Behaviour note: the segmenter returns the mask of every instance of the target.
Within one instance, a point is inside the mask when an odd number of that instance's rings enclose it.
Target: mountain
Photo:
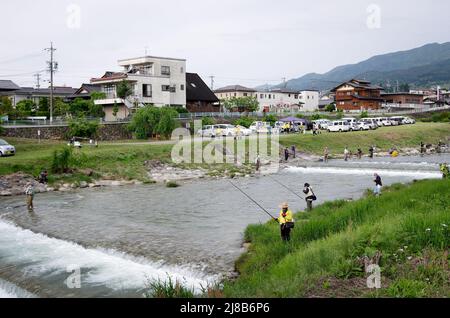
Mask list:
[[[327,90],[332,88],[343,82],[353,78],[359,78],[368,80],[378,84],[385,84],[389,82],[396,82],[407,83],[413,86],[426,86],[446,83],[450,83],[450,42],[441,44],[434,43],[410,50],[375,56],[369,59],[356,64],[339,66],[324,74],[310,73],[296,79],[289,80],[286,84],[287,88],[299,90],[312,88],[320,90]],[[280,84],[273,87],[276,88],[283,87],[285,84]]]

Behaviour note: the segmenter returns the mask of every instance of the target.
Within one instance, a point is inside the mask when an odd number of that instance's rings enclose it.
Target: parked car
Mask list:
[[[271,123],[258,121],[253,123],[252,124],[249,128],[253,133],[268,133],[270,130],[271,132],[271,125],[269,124]]]
[[[363,131],[366,130],[371,130],[371,126],[365,122],[363,121],[358,121],[352,125],[352,129],[355,130]]]
[[[238,124],[235,128],[236,132],[236,135],[238,135],[238,131],[240,135],[245,136],[250,136],[252,134],[252,130],[243,126],[239,125]]]
[[[204,128],[198,131],[198,135],[202,137],[215,137],[216,135],[215,129],[213,125],[207,125],[203,127]]]
[[[408,117],[405,117],[403,121],[405,124],[414,124],[417,122],[413,119]]]
[[[10,145],[9,143],[2,139],[0,139],[0,157],[7,156],[13,156],[16,154],[16,150],[14,146]]]
[[[374,130],[378,128],[378,125],[375,119],[371,118],[366,118],[361,121],[363,122],[370,127],[371,130]]]
[[[350,124],[346,121],[340,120],[342,121],[333,121],[331,125],[329,126],[328,127],[328,132],[346,132],[350,131]]]
[[[398,124],[395,125],[403,125],[405,124],[404,119],[405,121],[405,117],[401,116],[394,116],[396,117],[391,117],[390,119],[393,123],[394,121]]]
[[[235,126],[227,124],[220,124],[218,125],[214,125],[215,133],[216,136],[228,137],[232,137],[235,136],[236,132],[236,130]]]
[[[352,118],[351,117],[347,118],[342,118],[343,121],[347,121],[348,122],[352,125],[357,123],[358,120],[356,118]]]

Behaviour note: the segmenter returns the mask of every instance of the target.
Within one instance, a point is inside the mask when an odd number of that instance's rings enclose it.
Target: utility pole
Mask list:
[[[54,62],[54,52],[57,49],[53,47],[53,42],[51,42],[51,44],[50,48],[46,48],[45,50],[49,52],[50,52],[50,61],[48,62],[49,66],[50,78],[50,123],[54,122],[53,121],[53,103],[54,87],[53,76],[54,78],[54,73],[57,67],[57,63]]]
[[[211,90],[214,90],[214,82],[215,76],[209,76],[209,77],[211,80]]]
[[[39,89],[40,87],[40,80],[41,76],[40,73],[37,73],[33,76],[36,77],[36,88]]]

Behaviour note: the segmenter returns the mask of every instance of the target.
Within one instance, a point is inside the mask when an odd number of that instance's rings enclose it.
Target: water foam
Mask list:
[[[0,279],[0,298],[33,298],[36,297],[32,294],[7,281]]]
[[[71,275],[69,268],[75,266],[81,269],[82,275],[81,280],[83,284],[103,285],[114,290],[136,289],[144,288],[149,279],[167,280],[169,275],[173,281],[178,281],[198,291],[204,286],[217,280],[217,276],[208,276],[192,269],[192,266],[176,266],[166,265],[161,262],[153,262],[143,258],[134,257],[114,250],[90,249],[75,243],[53,238],[18,227],[11,223],[0,220],[0,256],[9,263],[21,265],[25,274],[33,277],[60,275],[67,278]]]
[[[416,179],[438,179],[442,177],[442,174],[438,172],[427,171],[397,170],[393,170],[370,168],[349,168],[327,167],[290,167],[285,170],[292,173],[315,174],[330,174],[353,175],[372,175],[376,172],[382,176],[393,176],[410,177]]]

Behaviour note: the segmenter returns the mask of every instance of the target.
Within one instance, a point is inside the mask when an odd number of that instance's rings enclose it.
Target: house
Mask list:
[[[90,84],[101,86],[100,91],[106,93],[106,98],[94,101],[97,104],[103,106],[106,121],[113,121],[126,118],[139,107],[149,104],[159,107],[168,106],[173,106],[186,107],[186,60],[184,59],[150,56],[134,58],[117,61],[122,68],[122,72],[114,72],[108,71],[102,77],[91,79]],[[119,83],[125,81],[131,86],[131,95],[123,99],[117,95],[117,88]],[[118,112],[113,111],[117,107]]]
[[[101,87],[100,85],[86,84],[82,84],[80,88],[73,94],[72,95],[67,97],[68,100],[73,100],[77,98],[87,99],[91,99],[91,94],[95,92],[101,92]]]
[[[12,102],[14,107],[22,100],[32,100],[35,105],[39,106],[39,100],[42,98],[50,98],[51,92],[51,88],[42,88],[24,87],[20,87],[20,89],[14,91],[11,95]],[[53,98],[61,98],[65,100],[70,96],[74,94],[77,90],[76,88],[61,86],[54,86],[53,91]]]
[[[10,80],[0,80],[0,96],[9,96],[14,92],[20,89],[20,87]]]
[[[405,93],[399,92],[397,93],[382,93],[381,96],[384,100],[384,102],[394,104],[423,104],[424,95],[423,94],[415,93]]]
[[[331,92],[335,93],[336,106],[338,110],[348,111],[352,111],[375,110],[380,109],[383,101],[381,97],[381,92],[382,88],[378,86],[373,86],[369,81],[353,79],[349,81],[341,84],[333,89]]]
[[[233,97],[253,97],[256,95],[257,91],[251,88],[249,88],[239,85],[232,85],[224,87],[223,87],[214,91],[214,92],[219,100],[230,99]]]
[[[195,73],[186,73],[186,109],[190,112],[221,112],[220,102],[216,95],[210,89],[205,82],[201,79],[199,75]]]

